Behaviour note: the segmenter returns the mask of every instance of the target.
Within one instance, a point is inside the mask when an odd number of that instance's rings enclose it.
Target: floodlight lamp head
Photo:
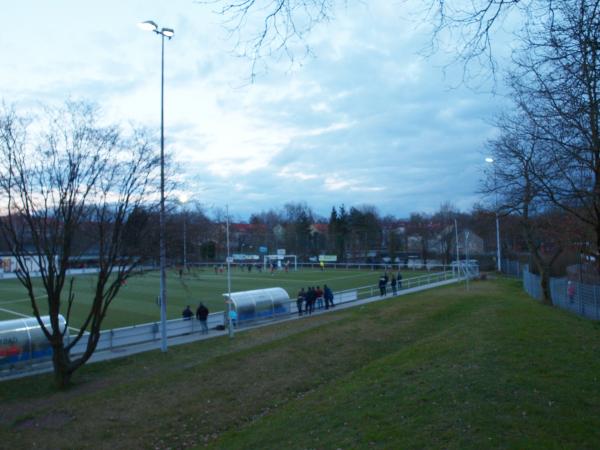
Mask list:
[[[150,20],[138,23],[138,27],[143,30],[148,31],[157,31],[158,27],[158,25],[154,22]]]
[[[174,35],[174,30],[170,28],[162,28],[160,32],[163,36],[168,37],[170,40]]]
[[[494,159],[490,157],[486,157],[485,160],[486,163],[494,163]]]

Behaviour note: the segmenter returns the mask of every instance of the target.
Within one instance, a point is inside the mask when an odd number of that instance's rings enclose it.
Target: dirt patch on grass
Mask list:
[[[70,413],[65,411],[53,411],[42,415],[38,415],[35,417],[27,417],[16,420],[13,426],[13,430],[24,431],[33,431],[42,429],[49,430],[60,430],[74,420],[74,416]]]

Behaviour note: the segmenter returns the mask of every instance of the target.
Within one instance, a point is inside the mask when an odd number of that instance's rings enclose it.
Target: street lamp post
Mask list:
[[[232,258],[230,256],[229,226],[229,209],[227,204],[226,207],[226,212],[227,216],[226,229],[227,259],[226,257],[227,269],[227,279],[228,301],[227,315],[228,319],[228,333],[230,338],[234,338],[234,325],[232,316],[232,312],[231,289],[231,280],[230,275]]]
[[[159,28],[155,22],[151,21],[147,21],[139,23],[139,27],[147,31],[152,31],[161,36],[161,139],[160,162],[161,173],[160,180],[160,214],[159,222],[160,272],[160,299],[161,331],[161,348],[162,352],[167,352],[166,309],[166,303],[167,299],[166,290],[166,258],[165,213],[165,192],[164,135],[164,40],[166,36],[170,40],[174,34],[174,30],[170,28]]]
[[[501,255],[500,238],[499,221],[499,217],[497,207],[497,192],[496,194],[496,209],[495,213],[496,229],[496,234],[497,256],[497,271],[501,273]],[[485,160],[487,163],[494,164],[494,159],[488,156]],[[496,169],[494,165],[494,183],[496,183]]]
[[[186,227],[186,218],[187,214],[184,210],[183,221],[183,269],[186,273],[187,271],[187,246]]]
[[[466,285],[466,289],[469,290],[470,269],[469,250],[469,241],[468,243],[469,235],[469,231],[465,231],[464,233],[465,247],[465,267]]]
[[[459,239],[457,223],[457,219],[454,219],[455,235],[456,259],[456,263],[457,275],[460,276],[460,268],[459,247]]]
[[[499,216],[497,210],[495,214],[496,224],[496,233],[497,255],[497,271],[501,273],[501,254],[500,239],[499,220]]]
[[[188,199],[186,194],[180,196],[180,201],[182,206],[183,212],[183,269],[186,273],[187,271],[187,214],[186,203]]]

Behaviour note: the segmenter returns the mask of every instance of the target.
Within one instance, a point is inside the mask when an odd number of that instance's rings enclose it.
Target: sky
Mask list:
[[[25,0],[3,4],[3,25],[0,29],[2,60],[0,99],[21,109],[79,99],[97,102],[109,120],[160,128],[160,37],[137,28],[137,23],[148,19],[176,31],[172,40],[165,42],[165,147],[175,158],[181,190],[174,194],[199,203],[208,209],[229,207],[231,215],[241,221],[253,213],[282,208],[286,202],[305,202],[320,216],[328,217],[333,206],[375,205],[380,214],[404,218],[412,212],[433,213],[445,201],[466,212],[480,199],[476,189],[485,169],[485,142],[495,135],[491,122],[504,103],[484,85],[474,89],[461,83],[460,66],[445,70],[453,55],[442,52],[429,57],[423,53],[431,37],[431,30],[412,5],[420,2],[379,0],[359,1],[335,9],[332,20],[316,27],[304,40],[313,53],[292,63],[284,55],[260,60],[257,75],[251,82],[252,62],[236,54],[235,48],[213,6],[186,0],[105,0],[91,3],[78,0]]]

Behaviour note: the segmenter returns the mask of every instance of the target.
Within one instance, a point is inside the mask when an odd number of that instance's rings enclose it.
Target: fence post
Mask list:
[[[596,320],[598,320],[598,294],[595,292],[598,290],[598,286],[594,285],[594,308],[596,311]]]
[[[577,296],[579,304],[579,313],[582,317],[584,314],[584,307],[582,299],[581,290],[582,292],[582,285],[579,283],[578,282]]]

